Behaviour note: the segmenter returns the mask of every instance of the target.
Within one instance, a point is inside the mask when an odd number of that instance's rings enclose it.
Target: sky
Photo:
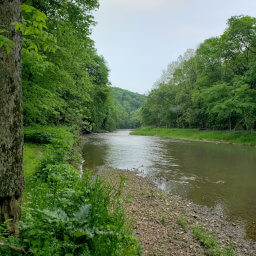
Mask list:
[[[92,36],[99,54],[104,56],[110,71],[110,81],[113,86],[144,94],[150,91],[155,81],[161,76],[162,72],[170,62],[174,61],[189,48],[196,49],[205,39],[221,35],[225,31],[227,21],[231,16],[240,15],[247,15],[256,17],[256,0],[100,0],[100,8],[95,14],[95,20],[97,24],[93,29]]]

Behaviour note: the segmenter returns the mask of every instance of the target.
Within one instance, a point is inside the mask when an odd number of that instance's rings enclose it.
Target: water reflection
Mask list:
[[[128,130],[123,130],[112,133],[102,134],[95,134],[86,136],[83,151],[86,166],[94,169],[98,166],[107,165],[122,169],[131,169],[135,168],[139,169],[142,175],[150,176],[156,178],[160,187],[169,193],[180,195],[189,199],[198,204],[205,205],[211,207],[222,207],[227,215],[231,220],[240,218],[246,222],[248,236],[256,238],[256,149],[251,147],[235,145],[182,141],[164,138],[137,136],[130,136]]]

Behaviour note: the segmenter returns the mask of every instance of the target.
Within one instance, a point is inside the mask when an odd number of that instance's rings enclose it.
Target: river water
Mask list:
[[[105,165],[121,169],[138,169],[141,175],[152,177],[156,182],[160,188],[164,190],[168,193],[178,195],[191,200],[197,204],[217,208],[223,212],[229,221],[242,221],[245,225],[247,236],[252,239],[256,240],[256,148],[247,146],[201,142],[195,142],[156,137],[142,136],[135,136],[129,135],[130,130],[119,130],[113,133],[95,134],[85,136],[85,142],[83,148],[83,154],[85,161],[85,167],[92,169]]]

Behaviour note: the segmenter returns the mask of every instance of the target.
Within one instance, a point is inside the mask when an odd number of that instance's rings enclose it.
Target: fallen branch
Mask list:
[[[16,251],[19,251],[25,254],[27,254],[27,253],[23,248],[19,248],[11,245],[0,242],[0,246],[4,246]]]

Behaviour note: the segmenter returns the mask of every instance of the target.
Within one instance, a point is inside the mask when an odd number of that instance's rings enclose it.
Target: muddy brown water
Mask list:
[[[150,177],[155,180],[158,186],[168,193],[181,196],[191,200],[197,204],[215,208],[222,212],[231,222],[239,221],[243,223],[248,237],[256,241],[256,148],[247,146],[216,143],[200,142],[195,142],[165,138],[145,136],[135,136],[129,135],[130,130],[119,130],[113,133],[93,134],[85,136],[85,141],[83,147],[83,155],[85,162],[85,167],[92,169],[105,165],[120,169],[138,169],[141,175]]]

